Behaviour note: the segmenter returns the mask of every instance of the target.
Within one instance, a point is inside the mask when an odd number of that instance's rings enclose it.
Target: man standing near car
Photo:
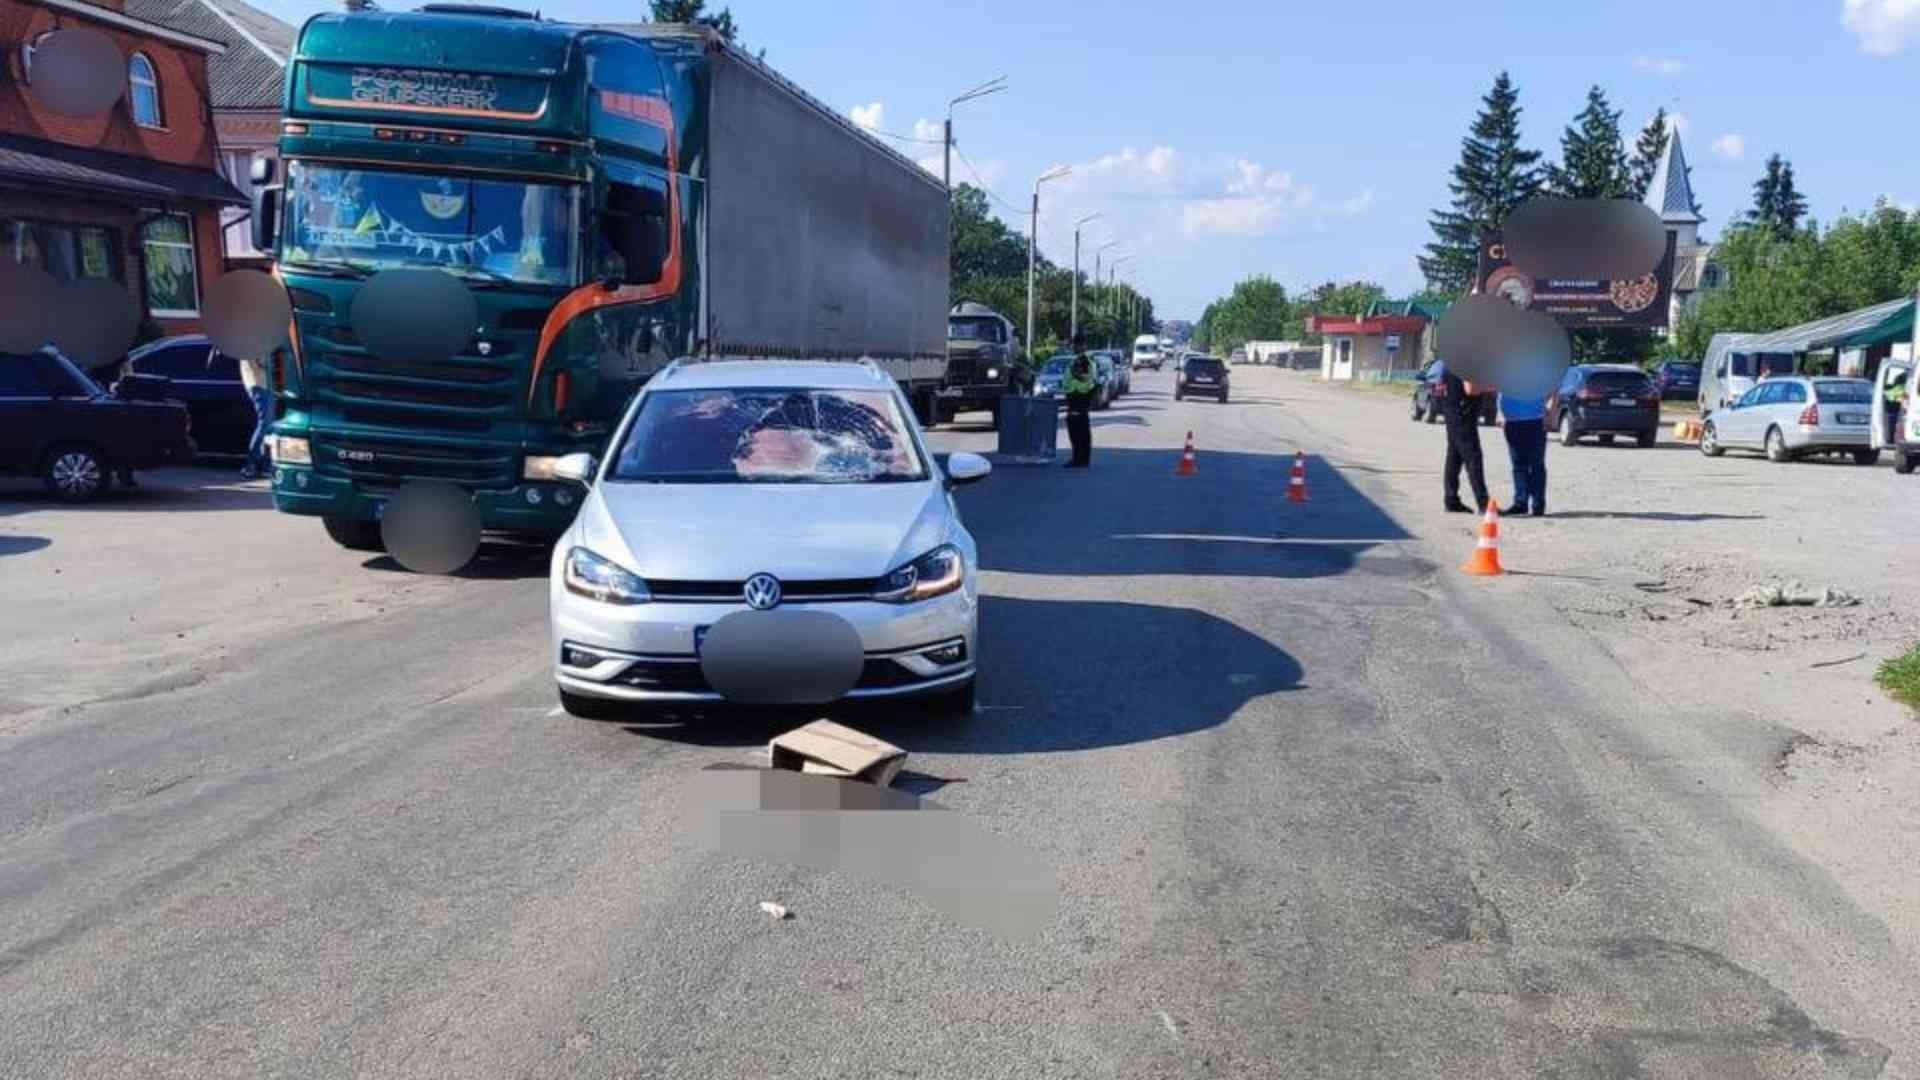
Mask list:
[[[1484,464],[1477,426],[1484,407],[1484,399],[1447,366],[1443,359],[1435,362],[1436,385],[1442,394],[1439,403],[1447,434],[1447,449],[1443,470],[1444,508],[1450,512],[1474,512],[1459,497],[1460,471],[1464,468],[1479,511],[1484,512],[1490,500],[1484,476]]]
[[[1084,350],[1084,335],[1075,335],[1072,341],[1073,358],[1063,378],[1062,391],[1067,401],[1067,428],[1072,450],[1072,455],[1067,468],[1087,468],[1090,464],[1091,442],[1090,411],[1097,384],[1092,360]]]
[[[273,421],[273,401],[263,360],[251,357],[236,358],[242,382],[251,401],[256,415],[256,425],[249,442],[245,461],[241,470],[241,480],[253,480],[265,474],[271,466],[265,446],[268,428]],[[215,354],[209,352],[209,365]]]
[[[1551,410],[1550,395],[1533,386],[1507,385],[1500,390],[1498,400],[1511,461],[1514,490],[1513,500],[1508,509],[1512,513],[1530,513],[1536,517],[1545,515],[1546,473],[1545,460],[1547,441],[1545,418]]]

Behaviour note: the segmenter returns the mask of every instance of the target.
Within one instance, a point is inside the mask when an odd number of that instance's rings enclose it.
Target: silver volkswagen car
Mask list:
[[[561,704],[572,715],[599,718],[700,703],[820,704],[841,698],[932,696],[945,711],[971,712],[976,669],[978,603],[975,542],[961,522],[951,489],[986,477],[991,465],[979,455],[954,453],[943,470],[930,454],[894,379],[866,362],[715,361],[675,363],[650,380],[631,403],[601,462],[582,454],[563,459],[556,471],[590,488],[575,521],[555,547],[550,584],[551,649]]]

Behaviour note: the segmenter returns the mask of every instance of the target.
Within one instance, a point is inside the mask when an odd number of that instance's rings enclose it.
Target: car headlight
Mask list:
[[[1000,372],[997,367],[989,367],[986,373],[986,377],[990,380],[999,378]]]
[[[563,580],[568,592],[605,603],[627,605],[650,602],[650,594],[643,580],[636,575],[585,548],[575,547],[570,550],[564,563]]]
[[[547,456],[529,455],[524,458],[522,479],[533,481],[551,481],[557,479],[554,470],[561,456]]]
[[[875,600],[894,603],[909,603],[940,596],[958,589],[963,582],[964,562],[959,550],[950,545],[943,545],[886,575],[874,595]]]
[[[278,435],[273,438],[271,449],[271,457],[274,462],[284,464],[310,465],[312,460],[309,440],[307,438]]]

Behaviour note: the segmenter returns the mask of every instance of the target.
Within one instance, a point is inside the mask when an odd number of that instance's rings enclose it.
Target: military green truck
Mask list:
[[[934,422],[949,423],[958,412],[992,411],[996,428],[999,420],[999,401],[1003,395],[1023,393],[1031,383],[1031,376],[1022,363],[1020,344],[1013,323],[991,307],[970,300],[953,305],[947,319],[947,373],[937,394]]]
[[[273,495],[280,511],[321,517],[334,541],[361,549],[380,545],[379,517],[396,488],[418,479],[451,482],[471,494],[485,530],[555,536],[571,522],[578,492],[552,473],[561,455],[599,451],[638,386],[673,360],[687,358],[871,359],[895,377],[920,413],[931,416],[946,370],[949,202],[940,181],[761,63],[699,26],[577,26],[502,8],[432,3],[415,12],[327,13],[306,21],[287,65],[279,154],[284,177],[267,160],[256,161],[252,219],[256,246],[272,253],[293,305],[293,357],[278,374],[281,418],[274,427]],[[478,310],[470,341],[445,357],[381,355],[355,329],[355,301],[390,271],[442,270],[463,282]]]

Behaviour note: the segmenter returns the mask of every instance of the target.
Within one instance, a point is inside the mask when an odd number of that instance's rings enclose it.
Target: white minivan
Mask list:
[[[1134,343],[1131,363],[1134,368],[1148,367],[1158,370],[1161,366],[1163,356],[1161,342],[1158,336],[1150,334],[1138,336]]]

